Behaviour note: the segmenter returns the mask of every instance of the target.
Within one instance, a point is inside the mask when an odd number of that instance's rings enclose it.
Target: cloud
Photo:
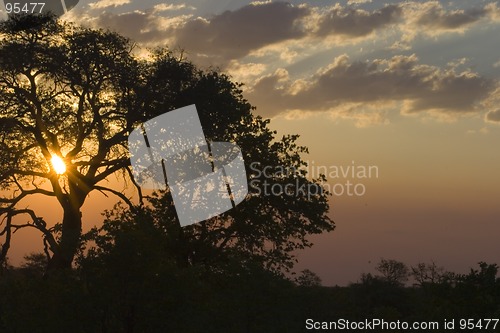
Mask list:
[[[320,11],[316,17],[317,23],[313,33],[319,36],[341,36],[353,38],[370,36],[375,31],[394,27],[393,31],[400,29],[404,32],[403,36],[403,42],[407,42],[420,34],[433,36],[448,32],[461,32],[484,19],[500,20],[500,10],[495,3],[489,3],[482,7],[478,6],[465,9],[458,9],[454,10],[445,8],[439,1],[410,1],[386,5],[381,9],[367,10],[354,7],[365,1],[360,1],[348,1],[347,7],[337,4],[326,10],[320,10],[313,8],[312,12]]]
[[[155,15],[153,11],[143,12],[137,11],[119,14],[105,12],[89,22],[96,27],[104,27],[118,32],[123,35],[141,43],[145,45],[155,45],[167,43],[171,37],[170,31],[175,24],[175,20],[182,19],[182,16],[176,18],[169,23],[167,18]]]
[[[373,1],[371,0],[348,0],[347,5],[357,5],[361,4],[370,3]]]
[[[280,61],[291,63],[300,57],[301,51],[306,49],[310,53],[321,45],[325,47],[352,45],[364,41],[378,31],[390,32],[390,38],[386,37],[385,41],[378,39],[381,43],[391,40],[395,49],[411,49],[411,41],[420,34],[433,36],[450,31],[462,31],[483,18],[492,16],[499,11],[494,5],[490,4],[483,7],[464,10],[448,10],[436,1],[417,2],[413,1],[387,5],[379,9],[367,10],[359,8],[355,4],[343,6],[339,4],[329,7],[319,7],[312,4],[292,5],[287,3],[266,1],[254,2],[239,9],[225,12],[211,17],[193,17],[192,12],[195,8],[182,4],[157,4],[152,9],[118,14],[106,12],[97,13],[99,9],[127,3],[131,0],[103,0],[92,4],[88,16],[94,26],[109,28],[127,36],[146,46],[155,46],[160,45],[184,49],[191,59],[202,66],[213,65],[225,68],[232,60],[240,60],[246,56],[259,57],[267,52],[266,58],[281,57]]]
[[[413,22],[418,26],[431,29],[446,30],[457,30],[477,22],[487,16],[488,10],[485,8],[474,8],[455,10],[445,10],[439,1],[428,1],[430,2],[418,3],[412,3],[416,6],[409,13],[413,18]]]
[[[328,12],[323,15],[318,24],[316,34],[320,36],[333,35],[340,35],[353,37],[357,37],[369,35],[375,30],[396,22],[401,16],[402,10],[400,5],[387,5],[381,9],[370,12],[365,10],[346,7],[343,7],[338,4],[331,8]]]
[[[130,3],[130,0],[102,0],[92,3],[89,4],[89,7],[93,9],[101,9],[111,7],[116,7],[128,4]]]
[[[390,124],[390,122],[387,108],[380,108],[375,105],[368,106],[357,103],[348,103],[336,108],[328,113],[330,119],[334,121],[343,120],[352,121],[357,128],[365,128],[376,125],[385,125]]]
[[[190,6],[189,7],[184,4],[175,5],[173,4],[166,4],[162,3],[154,6],[154,11],[157,12],[176,11],[184,9],[188,9],[192,10],[196,9],[194,7]]]
[[[288,72],[282,69],[259,79],[253,88],[248,91],[247,97],[265,116],[272,116],[289,110],[330,111],[349,105],[358,105],[358,109],[368,106],[372,109],[386,107],[391,104],[398,103],[402,113],[409,114],[427,113],[455,117],[459,115],[478,112],[480,104],[494,88],[494,82],[468,70],[457,72],[455,68],[440,69],[439,67],[419,64],[417,56],[395,56],[389,59],[380,59],[364,62],[351,62],[347,54],[336,58],[329,66],[321,69],[307,81],[299,84],[290,78]],[[357,108],[351,106],[351,111]]]
[[[227,11],[210,19],[200,18],[188,21],[181,27],[175,30],[176,45],[189,51],[218,57],[224,59],[235,59],[243,57],[250,52],[271,44],[286,40],[299,38],[305,35],[304,31],[298,26],[297,21],[307,16],[310,11],[305,7],[299,7],[281,2],[253,3],[235,11]]]
[[[486,121],[498,122],[497,104],[485,101],[495,83],[464,67],[465,58],[456,60],[441,68],[433,65],[422,64],[415,55],[395,56],[391,58],[366,61],[353,61],[346,55],[336,57],[329,65],[321,68],[329,53],[354,52],[359,58],[368,52],[386,50],[376,54],[388,54],[392,43],[408,49],[416,36],[432,36],[435,41],[441,34],[462,33],[479,23],[494,24],[500,21],[500,10],[495,3],[476,5],[466,9],[456,10],[437,1],[408,1],[382,6],[377,9],[363,9],[358,6],[368,1],[351,1],[347,4],[323,7],[311,2],[298,5],[267,1],[254,2],[239,9],[228,11],[209,17],[193,17],[195,8],[186,5],[158,4],[150,9],[119,14],[106,12],[106,8],[126,4],[130,0],[101,0],[93,3],[79,19],[97,27],[110,28],[146,46],[167,46],[172,49],[184,48],[189,59],[201,66],[216,65],[231,74],[235,80],[246,83],[245,95],[258,108],[258,112],[267,116],[284,115],[298,117],[325,112],[334,120],[351,120],[361,127],[376,123],[383,124],[388,121],[388,114],[397,110],[403,114],[426,115],[447,120],[460,115],[484,113]],[[289,66],[291,74],[281,67]]]
[[[308,17],[310,10],[305,6],[295,6],[282,2],[256,2],[233,11],[227,11],[209,18],[195,17],[188,15],[179,15],[173,12],[181,10],[190,11],[195,8],[184,5],[173,5],[159,4],[149,10],[124,13],[119,14],[104,12],[97,15],[88,15],[87,21],[93,26],[109,28],[148,46],[160,45],[184,49],[192,60],[202,65],[214,65],[225,67],[233,60],[242,58],[252,52],[267,47],[271,47],[285,41],[303,38],[306,34],[306,30],[301,25],[301,20]],[[107,5],[115,1],[128,1],[126,0],[108,0]],[[289,57],[293,56],[294,52],[290,51]]]
[[[260,76],[266,71],[267,67],[265,64],[257,63],[240,63],[234,60],[229,63],[226,70],[231,74],[232,79],[238,82],[249,83],[256,79],[255,78]]]
[[[500,125],[500,109],[497,110],[488,112],[486,115],[486,121],[494,123],[499,123]]]
[[[496,21],[496,22],[500,21],[500,8],[498,8],[498,4],[495,2],[494,2],[487,4],[485,7],[488,12],[489,16],[492,21]]]
[[[465,9],[447,9],[438,1],[429,1],[423,2],[411,1],[403,5],[404,17],[399,27],[402,33],[400,40],[395,42],[393,46],[394,49],[410,49],[412,41],[418,36],[425,36],[436,37],[443,34],[456,33],[464,33],[469,29],[480,22],[490,22],[493,14],[493,8],[490,3],[482,7],[477,6]]]

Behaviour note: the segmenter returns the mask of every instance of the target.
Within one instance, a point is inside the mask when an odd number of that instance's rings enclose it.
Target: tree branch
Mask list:
[[[143,195],[141,186],[136,182],[131,169],[130,170],[130,166],[126,166],[125,169],[129,176],[132,183],[137,190],[139,197],[139,201],[141,206],[144,205],[144,197]]]
[[[107,195],[103,192],[109,192],[120,198],[122,200],[130,207],[131,211],[135,212],[136,211],[136,207],[129,198],[128,198],[121,192],[105,187],[97,185],[95,185],[94,188],[95,189],[99,191],[104,195],[107,197]]]
[[[0,254],[0,263],[4,261],[6,257],[10,244],[12,234],[21,229],[27,227],[31,227],[36,229],[42,232],[43,236],[44,242],[48,244],[50,248],[50,250],[54,253],[58,251],[58,245],[53,235],[50,230],[46,227],[47,225],[43,218],[37,216],[33,210],[29,209],[24,209],[16,210],[12,209],[6,212],[6,226],[0,235],[6,234],[6,242],[3,244],[1,253]],[[33,222],[20,225],[12,224],[12,218],[18,215],[22,215],[26,214],[30,216]]]
[[[96,184],[103,180],[109,176],[123,168],[130,166],[130,159],[126,158],[121,159],[115,160],[115,164],[111,166],[99,174],[94,177],[95,181],[94,183]]]
[[[42,189],[39,189],[25,190],[21,188],[21,194],[14,198],[9,199],[7,198],[0,198],[0,203],[6,203],[14,205],[21,201],[21,200],[27,196],[35,194],[40,194],[48,196],[55,196],[54,192]]]
[[[50,178],[50,173],[44,173],[35,171],[23,170],[17,169],[13,169],[12,171],[11,169],[10,175],[14,175],[16,174],[24,176],[33,176],[48,179]]]
[[[0,268],[2,267],[5,262],[8,251],[10,247],[11,237],[12,233],[11,226],[12,217],[11,216],[7,216],[6,226],[2,232],[0,232],[0,236],[6,235],[5,243],[3,244],[2,245],[0,255]]]

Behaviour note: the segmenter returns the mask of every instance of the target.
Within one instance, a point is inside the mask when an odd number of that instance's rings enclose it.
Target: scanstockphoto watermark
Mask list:
[[[363,197],[367,192],[367,183],[371,180],[378,179],[380,175],[379,167],[375,165],[358,164],[352,160],[350,164],[336,165],[324,165],[318,164],[314,161],[306,161],[307,165],[299,169],[294,167],[276,166],[266,166],[258,162],[251,163],[250,169],[253,176],[249,182],[249,186],[254,194],[267,196],[271,195],[278,196],[284,195],[295,196],[306,196],[309,198],[327,192],[335,196]],[[317,183],[312,181],[304,182],[292,175],[305,174],[308,179],[326,179],[326,182]],[[290,182],[276,182],[276,179],[294,179]]]

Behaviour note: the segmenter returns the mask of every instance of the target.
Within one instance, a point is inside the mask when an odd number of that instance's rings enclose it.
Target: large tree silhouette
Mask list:
[[[128,118],[131,111],[131,98],[137,63],[131,56],[131,42],[115,34],[76,28],[58,23],[49,17],[25,17],[16,17],[2,25],[2,40],[0,46],[1,169],[0,173],[3,196],[0,200],[6,238],[2,251],[4,256],[9,246],[12,231],[25,227],[35,228],[43,233],[47,254],[51,253],[50,266],[56,268],[70,267],[79,245],[82,226],[81,208],[90,192],[95,190],[112,192],[124,198],[118,191],[99,185],[107,177],[120,170],[126,170],[129,163],[125,142],[132,122]],[[56,198],[64,212],[61,225],[51,227],[35,212],[26,208],[21,208],[23,199],[34,195],[50,196]],[[59,175],[53,164],[53,158],[63,159],[67,170]],[[14,217],[22,214],[29,215],[31,222],[19,225],[14,224]],[[61,237],[55,237],[59,230]]]
[[[300,155],[308,150],[295,144],[296,135],[274,140],[275,132],[268,129],[268,121],[252,115],[252,107],[243,97],[239,86],[217,71],[200,71],[192,64],[164,50],[158,51],[146,60],[134,56],[134,45],[130,40],[111,32],[81,28],[58,22],[46,17],[15,17],[1,26],[0,59],[0,184],[2,190],[0,213],[2,218],[0,234],[4,239],[0,255],[0,260],[4,260],[10,246],[12,233],[21,228],[35,228],[42,233],[50,269],[70,268],[75,255],[82,244],[82,223],[81,208],[90,192],[97,191],[114,194],[128,204],[132,213],[144,210],[142,203],[134,205],[121,191],[103,185],[108,177],[117,174],[126,182],[134,185],[141,199],[143,193],[132,177],[126,140],[131,130],[140,123],[166,111],[196,103],[208,140],[235,141],[242,149],[249,179],[264,176],[255,170],[260,167],[289,167],[290,172],[273,174],[267,182],[285,184],[291,182],[300,186],[319,185],[317,180],[308,180],[301,169],[304,165]],[[175,220],[174,210],[167,192],[150,200],[160,214],[149,216],[160,218],[178,250],[177,254],[187,262],[193,261],[193,252],[199,258],[205,244],[211,244],[207,249],[231,247],[266,257],[268,263],[290,264],[292,250],[310,245],[305,236],[309,234],[332,230],[334,225],[326,214],[329,208],[325,192],[309,193],[288,187],[290,193],[277,196],[252,192],[239,209],[190,228],[181,228]],[[24,198],[38,196],[55,197],[63,210],[62,222],[51,226],[43,219],[42,214],[25,207]],[[57,169],[57,159],[64,161],[66,172]],[[29,217],[29,222],[19,224],[21,214]]]

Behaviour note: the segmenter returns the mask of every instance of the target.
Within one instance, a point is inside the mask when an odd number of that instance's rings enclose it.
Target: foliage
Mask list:
[[[439,267],[433,262],[429,264],[423,263],[418,263],[415,267],[411,266],[411,274],[420,286],[426,283],[435,283],[443,280],[446,276],[445,272],[443,267]]]
[[[0,200],[0,211],[4,224],[1,234],[6,236],[2,257],[6,256],[12,232],[22,228],[34,228],[41,232],[51,266],[55,268],[69,268],[79,244],[81,231],[81,207],[90,192],[96,190],[114,193],[125,199],[121,193],[102,186],[102,181],[118,171],[126,169],[129,163],[125,141],[133,122],[128,119],[132,109],[133,91],[137,76],[137,62],[131,55],[132,43],[121,36],[108,32],[91,30],[60,23],[49,18],[42,18],[42,25],[38,16],[16,16],[0,26],[0,64],[0,186],[3,191]],[[23,199],[34,195],[54,197],[64,211],[60,230],[48,226],[40,213],[24,207]],[[51,164],[53,156],[57,156],[65,162],[67,171],[64,175],[58,175]],[[16,224],[16,216],[28,216],[31,222],[23,224]]]
[[[209,256],[236,251],[243,260],[258,261],[266,268],[277,271],[290,268],[294,262],[293,251],[310,246],[306,236],[333,230],[334,224],[327,214],[329,209],[326,192],[308,194],[298,189],[311,185],[321,187],[322,179],[311,180],[306,177],[302,155],[307,149],[296,144],[297,135],[275,138],[276,133],[268,128],[270,122],[252,114],[253,107],[243,98],[241,84],[235,83],[226,75],[215,70],[202,71],[193,64],[164,49],[155,50],[147,60],[134,56],[134,44],[129,40],[112,32],[82,28],[48,18],[24,16],[12,18],[0,27],[0,174],[0,186],[6,196],[0,197],[1,237],[5,237],[0,252],[0,262],[6,258],[13,232],[24,227],[38,229],[43,237],[49,268],[69,269],[77,252],[83,245],[81,208],[92,191],[115,195],[129,206],[115,211],[112,220],[127,220],[129,214],[138,219],[145,214],[167,234],[178,264],[183,265],[215,259]],[[286,167],[293,171],[285,175],[276,174],[265,180],[273,184],[295,184],[291,192],[280,196],[262,195],[252,188],[247,200],[232,211],[198,225],[183,229],[178,224],[168,190],[149,198],[143,198],[141,189],[132,179],[127,146],[128,133],[137,125],[167,111],[195,103],[208,141],[234,141],[242,148],[246,164],[248,180],[265,177],[249,163],[270,168]],[[24,207],[23,199],[36,195],[55,198],[64,211],[60,223],[49,225],[40,213]],[[141,202],[135,204],[122,190],[106,187],[106,180],[113,175],[119,176],[125,184],[134,185]],[[50,163],[54,154],[63,159],[67,168],[66,174],[58,175]],[[17,223],[19,216],[28,216],[30,222],[22,224]]]
[[[308,269],[304,269],[299,276],[296,280],[296,281],[299,286],[308,287],[314,287],[321,286],[322,282],[320,277],[315,273]]]
[[[398,285],[403,285],[408,280],[409,274],[409,268],[402,262],[391,259],[390,260],[382,259],[377,265],[376,269],[382,276],[384,280],[391,284]]]

